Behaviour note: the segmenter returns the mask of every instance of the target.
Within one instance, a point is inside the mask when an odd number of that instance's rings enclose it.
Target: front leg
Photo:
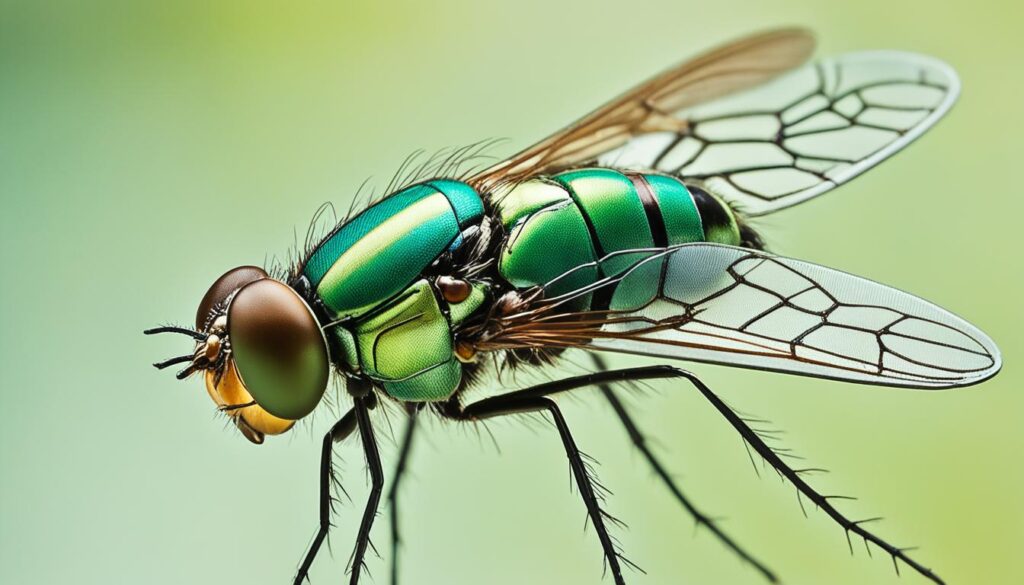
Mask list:
[[[551,416],[561,438],[575,480],[591,521],[600,540],[608,567],[611,571],[616,585],[625,585],[620,561],[630,563],[621,554],[608,532],[605,520],[616,521],[601,508],[600,501],[604,497],[595,490],[594,479],[573,438],[564,417],[555,402],[546,397],[529,395],[530,389],[509,394],[482,400],[461,408],[452,402],[442,412],[445,416],[465,421],[477,421],[495,417],[547,411]]]
[[[330,529],[331,503],[332,464],[333,444],[346,438],[358,429],[360,434],[367,463],[371,478],[371,489],[358,534],[355,548],[351,560],[351,570],[350,585],[357,585],[364,563],[364,557],[370,541],[370,530],[377,511],[384,481],[380,458],[368,413],[376,405],[376,397],[372,393],[354,398],[354,406],[332,428],[324,437],[322,448],[320,479],[320,513],[319,528],[294,580],[294,585],[300,585],[308,579],[308,572]]]
[[[371,480],[371,489],[357,535],[356,543],[351,560],[351,570],[350,585],[357,585],[361,572],[365,565],[364,561],[366,552],[370,544],[370,532],[377,513],[384,483],[384,477],[379,453],[369,416],[369,411],[376,403],[376,397],[372,393],[362,397],[355,398],[355,409],[357,423]]]
[[[322,445],[320,472],[320,487],[319,526],[308,551],[303,560],[294,580],[294,585],[301,585],[303,581],[308,579],[308,572],[330,528],[332,467],[333,444],[341,441],[350,436],[357,426],[355,408],[348,411],[331,429],[324,437]]]

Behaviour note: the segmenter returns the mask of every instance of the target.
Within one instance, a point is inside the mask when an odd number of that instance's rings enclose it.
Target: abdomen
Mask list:
[[[499,271],[506,280],[520,289],[545,284],[573,269],[598,260],[613,252],[649,248],[656,248],[703,241],[740,245],[740,233],[735,216],[725,203],[701,190],[689,188],[677,178],[659,174],[626,172],[608,168],[589,168],[529,179],[491,197],[507,238],[500,250]],[[636,259],[625,257],[573,272],[550,289],[554,295],[569,292],[626,269]]]

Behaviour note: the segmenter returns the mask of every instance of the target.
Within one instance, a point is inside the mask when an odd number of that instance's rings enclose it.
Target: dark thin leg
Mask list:
[[[331,429],[324,437],[322,445],[320,471],[320,513],[319,526],[316,534],[294,580],[294,585],[301,585],[308,577],[308,572],[329,530],[331,512],[332,452],[333,444],[341,441],[350,436],[357,426],[355,408],[346,413]]]
[[[749,425],[693,374],[674,368],[661,366],[676,371],[676,376],[687,378],[739,433],[754,450],[778,472],[797,488],[798,492],[807,497],[844,529],[852,552],[852,543],[849,543],[849,536],[851,532],[862,538],[865,542],[874,544],[891,556],[896,572],[900,573],[897,559],[902,561],[923,576],[940,585],[944,585],[944,581],[929,568],[923,566],[906,555],[909,548],[899,548],[889,543],[873,533],[864,529],[862,525],[877,518],[855,521],[851,521],[830,504],[830,499],[843,499],[839,496],[822,495],[807,484],[800,475],[801,470],[795,470],[788,466],[772,448],[767,445]]]
[[[375,396],[371,395],[355,398],[355,409],[357,423],[371,479],[371,489],[357,536],[356,544],[351,561],[351,570],[350,585],[357,585],[364,563],[365,554],[370,544],[370,534],[373,522],[376,517],[384,482],[383,472],[378,449],[369,417],[369,407],[375,403]]]
[[[393,481],[388,493],[388,498],[390,513],[391,540],[392,544],[391,553],[391,585],[398,585],[398,566],[399,548],[401,541],[399,530],[398,491],[403,477],[407,468],[408,459],[410,455],[414,434],[417,427],[416,420],[418,409],[413,409],[409,413],[403,435],[398,461],[395,469]]]
[[[352,558],[350,585],[356,585],[362,569],[366,550],[370,542],[369,535],[379,502],[383,486],[383,474],[378,451],[369,417],[369,411],[375,404],[376,397],[372,394],[362,397],[356,397],[354,407],[324,436],[321,458],[320,491],[320,526],[294,580],[294,585],[301,585],[303,581],[308,579],[308,572],[330,528],[331,505],[331,461],[333,444],[346,438],[358,428],[372,481],[370,495],[364,512]]]
[[[510,408],[510,404],[525,404],[528,399],[534,399],[584,387],[620,382],[656,379],[686,379],[712,404],[754,450],[781,475],[788,480],[805,496],[843,528],[848,537],[851,532],[869,543],[874,544],[891,556],[898,572],[897,558],[923,576],[940,585],[944,585],[944,581],[931,570],[915,561],[906,555],[907,550],[894,546],[863,527],[869,520],[852,521],[840,513],[830,502],[835,496],[822,495],[809,486],[800,476],[802,470],[791,469],[758,435],[741,417],[734,412],[695,375],[684,370],[666,365],[659,365],[604,371],[545,383],[530,388],[482,400],[467,407],[462,411],[470,415],[461,418],[485,418],[484,413],[494,416],[505,413],[531,410]],[[621,584],[621,577],[617,577],[616,582]],[[455,404],[456,419],[459,413]]]
[[[644,457],[657,475],[679,503],[685,508],[698,524],[706,527],[724,544],[756,569],[768,580],[773,583],[778,581],[775,574],[743,549],[717,526],[712,518],[699,510],[695,506],[681,491],[671,476],[650,449],[643,434],[636,425],[609,384],[598,384],[599,389],[610,404],[626,430],[631,441]],[[605,361],[599,354],[592,353],[591,357],[599,371],[609,371]]]
[[[567,424],[557,405],[551,400],[542,396],[550,392],[535,392],[539,389],[551,386],[551,384],[544,384],[527,389],[482,400],[459,409],[457,406],[444,411],[444,415],[463,420],[481,420],[494,417],[524,413],[547,411],[551,415],[563,443],[577,486],[586,506],[590,520],[597,533],[616,585],[624,585],[620,561],[629,562],[622,558],[607,530],[605,520],[616,521],[600,508],[600,495],[595,491],[594,482],[580,452],[573,439]],[[566,390],[576,386],[569,386],[559,389]]]

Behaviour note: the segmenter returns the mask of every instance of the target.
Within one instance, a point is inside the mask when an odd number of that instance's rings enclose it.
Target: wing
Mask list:
[[[921,55],[890,51],[850,53],[807,65],[756,88],[676,113],[686,124],[682,132],[647,132],[598,157],[600,165],[652,168],[684,178],[737,204],[747,215],[762,215],[808,200],[854,178],[905,147],[932,126],[951,108],[959,93],[960,83],[954,71],[941,61]]]
[[[712,244],[688,244],[672,248],[618,253],[607,256],[635,255],[635,262],[622,273],[561,297],[544,299],[539,289],[521,310],[502,318],[484,349],[556,347],[578,347],[713,363],[855,382],[914,388],[945,388],[975,384],[997,374],[1001,364],[999,352],[992,340],[968,322],[922,299],[878,283],[832,269],[755,250]],[[583,295],[592,295],[594,305],[605,305],[608,309],[573,314],[559,311]]]
[[[684,108],[763,83],[805,62],[813,51],[814,41],[810,33],[801,29],[781,29],[751,36],[720,47],[684,63],[648,81],[602,107],[570,126],[470,179],[469,183],[482,192],[489,192],[500,184],[517,181],[533,175],[551,173],[592,161],[598,156],[626,144],[631,138],[658,131],[685,132],[686,121],[672,115]]]

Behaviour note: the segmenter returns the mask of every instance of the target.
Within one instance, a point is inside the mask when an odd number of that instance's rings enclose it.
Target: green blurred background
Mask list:
[[[859,495],[840,507],[854,517],[887,516],[876,528],[897,544],[921,546],[914,556],[955,584],[1023,583],[1022,381],[1020,219],[1022,9],[1019,2],[763,1],[635,1],[604,6],[589,2],[414,2],[355,5],[234,2],[0,2],[0,251],[4,273],[0,301],[0,583],[288,583],[316,525],[319,438],[331,422],[331,412],[258,448],[224,427],[197,379],[181,384],[148,364],[186,349],[181,338],[143,338],[141,329],[169,320],[188,323],[205,288],[225,269],[286,252],[324,200],[345,208],[365,176],[382,186],[408,152],[509,136],[496,154],[510,154],[667,65],[727,38],[769,26],[800,23],[818,31],[821,54],[868,48],[898,48],[933,54],[951,63],[963,77],[964,94],[951,116],[911,149],[835,194],[761,223],[772,249],[870,277],[922,295],[971,319],[1000,343],[1007,366],[998,378],[977,388],[937,393],[890,390],[695,365],[730,402],[787,430],[785,444],[832,472],[814,482],[823,492]],[[569,484],[564,455],[551,428],[510,422],[489,425],[503,452],[472,430],[432,420],[419,443],[404,497],[404,584],[600,583],[602,562],[596,537],[582,532],[585,511]],[[769,473],[758,480],[736,435],[691,390],[665,384],[630,403],[693,499],[726,521],[728,531],[791,584],[925,583],[913,573],[897,579],[888,558],[869,559],[857,542],[851,559],[842,531],[813,509],[804,520],[792,489]],[[600,477],[615,493],[607,508],[630,524],[619,535],[630,558],[648,571],[628,575],[629,583],[761,584],[760,578],[681,512],[629,446],[606,406],[588,399],[564,401],[579,444],[602,462]],[[313,583],[340,583],[367,485],[356,441],[341,448],[343,478],[355,501],[341,506],[332,548],[313,568]],[[371,583],[387,583],[387,523],[380,521],[374,535],[383,559],[370,557]],[[385,458],[393,463],[394,446],[382,421]]]

